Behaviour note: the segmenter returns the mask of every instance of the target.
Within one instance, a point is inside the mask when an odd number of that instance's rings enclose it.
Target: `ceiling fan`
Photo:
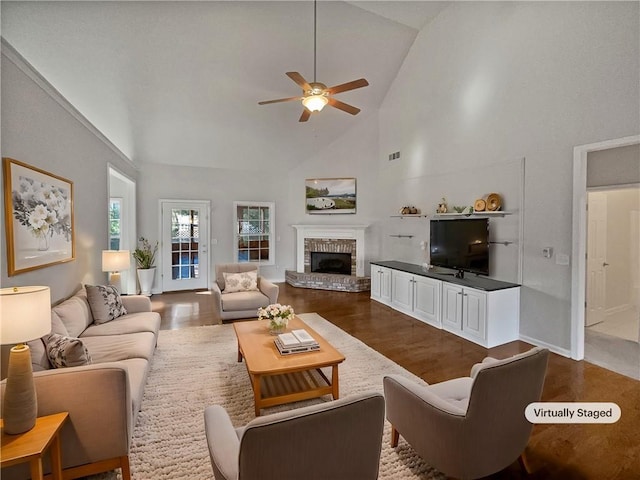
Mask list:
[[[263,105],[297,100],[301,100],[304,107],[303,111],[298,122],[306,122],[310,117],[311,113],[318,112],[327,104],[333,107],[351,114],[355,115],[359,113],[360,109],[335,99],[333,95],[347,91],[368,86],[367,80],[363,78],[328,88],[325,84],[316,81],[316,26],[317,22],[316,7],[316,0],[314,0],[314,81],[310,83],[306,81],[302,75],[297,72],[286,72],[286,75],[302,88],[302,96],[291,97],[258,102],[259,105]]]

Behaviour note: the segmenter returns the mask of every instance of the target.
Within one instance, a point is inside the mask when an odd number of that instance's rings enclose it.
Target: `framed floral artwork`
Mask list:
[[[75,241],[73,205],[73,182],[61,177],[10,158],[3,158],[4,180],[4,193],[8,275],[10,276],[64,262],[75,260]]]

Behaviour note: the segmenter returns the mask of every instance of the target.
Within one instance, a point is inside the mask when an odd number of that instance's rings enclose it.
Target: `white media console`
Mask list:
[[[487,348],[493,347],[519,339],[520,285],[495,280],[470,274],[464,278],[457,278],[451,275],[426,269],[418,265],[395,261],[371,262],[371,298],[435,327],[443,329]]]

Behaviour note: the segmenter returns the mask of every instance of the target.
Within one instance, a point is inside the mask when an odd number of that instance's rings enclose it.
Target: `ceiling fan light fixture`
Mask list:
[[[318,111],[318,112],[322,110],[324,106],[328,104],[328,98],[323,95],[310,95],[303,98],[302,101],[303,106],[312,112]]]

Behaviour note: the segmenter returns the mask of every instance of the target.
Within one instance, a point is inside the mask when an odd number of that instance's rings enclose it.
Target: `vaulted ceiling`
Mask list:
[[[313,1],[209,1],[191,2],[171,1],[1,2],[2,37],[132,161],[239,169],[292,168],[360,122],[375,114],[420,29],[442,11],[449,2],[393,1],[319,1],[317,7],[317,80],[330,86],[365,77],[370,86],[340,94],[335,98],[363,109],[356,117],[328,107],[305,123],[298,122],[303,107],[298,101],[259,106],[258,101],[300,95],[301,89],[284,74],[294,70],[313,82]]]

